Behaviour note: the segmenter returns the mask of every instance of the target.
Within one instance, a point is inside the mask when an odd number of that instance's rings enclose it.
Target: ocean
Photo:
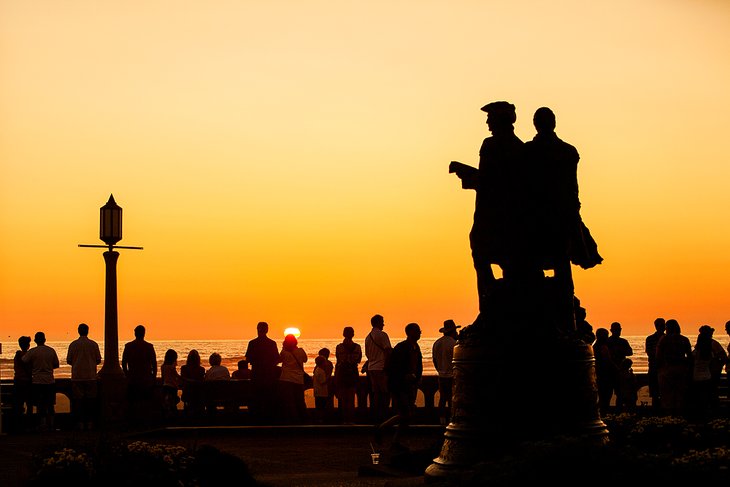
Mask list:
[[[200,354],[204,367],[208,368],[208,357],[214,352],[218,352],[222,357],[222,365],[226,366],[232,373],[237,367],[237,362],[243,358],[248,341],[236,340],[172,340],[168,341],[151,341],[155,348],[159,365],[161,365],[166,350],[173,349],[178,353],[178,366],[183,365],[190,349],[196,349]],[[321,348],[328,348],[331,352],[330,361],[335,362],[334,352],[337,344],[342,342],[341,338],[329,339],[299,339],[299,346],[307,352],[308,360],[305,364],[305,369],[311,374],[315,365],[314,360]],[[13,356],[18,349],[17,342],[3,342],[2,344],[2,353],[0,357],[0,379],[9,379],[13,378]],[[634,372],[643,374],[647,369],[647,359],[644,349],[645,336],[625,336],[633,348]],[[56,350],[61,366],[54,371],[56,378],[70,378],[71,370],[70,366],[65,362],[69,341],[48,341],[47,344]],[[419,342],[423,356],[424,375],[435,375],[436,371],[433,365],[431,350],[433,343],[438,337],[422,337]],[[392,346],[405,338],[391,338]],[[102,355],[104,354],[104,345],[102,340],[99,344]],[[120,361],[124,343],[120,343],[119,354]],[[361,345],[364,353],[364,340],[354,340]],[[694,345],[695,336],[688,336]]]

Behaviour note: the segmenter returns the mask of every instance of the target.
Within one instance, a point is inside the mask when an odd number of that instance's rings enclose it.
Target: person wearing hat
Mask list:
[[[453,352],[458,336],[457,329],[462,326],[456,324],[452,319],[444,321],[444,325],[439,331],[444,335],[436,340],[432,347],[432,359],[438,374],[439,398],[438,407],[441,425],[449,424],[450,416],[450,410],[452,406],[453,374]]]
[[[480,108],[487,113],[486,123],[492,136],[484,139],[480,148],[478,169],[457,161],[451,161],[449,170],[461,180],[462,188],[476,190],[475,207],[472,229],[469,236],[473,261],[477,277],[477,287],[480,311],[486,310],[486,301],[493,289],[496,281],[491,265],[500,265],[505,279],[523,271],[525,263],[524,246],[526,242],[519,234],[525,230],[523,205],[526,200],[523,168],[523,142],[514,133],[516,114],[515,106],[505,101],[495,101]]]

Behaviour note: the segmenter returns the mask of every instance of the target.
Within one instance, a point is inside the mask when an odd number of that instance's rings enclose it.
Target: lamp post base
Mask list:
[[[102,423],[108,426],[121,422],[126,419],[127,413],[127,379],[119,368],[120,374],[110,373],[105,374],[100,371],[99,377],[100,418]]]

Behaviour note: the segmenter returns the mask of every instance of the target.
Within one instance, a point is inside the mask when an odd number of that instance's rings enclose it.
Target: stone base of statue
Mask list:
[[[486,306],[475,322],[461,331],[453,356],[454,376],[452,419],[446,430],[440,456],[426,469],[426,479],[468,479],[474,467],[482,462],[493,460],[521,443],[567,436],[594,444],[605,444],[608,440],[608,430],[599,413],[594,355],[590,345],[575,338],[572,332],[572,307],[569,312],[567,302],[553,278],[544,278],[531,283],[509,283],[498,280]]]

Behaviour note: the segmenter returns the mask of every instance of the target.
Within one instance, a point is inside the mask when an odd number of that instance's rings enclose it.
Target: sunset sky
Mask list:
[[[146,324],[148,339],[251,339],[258,321],[269,321],[275,339],[289,326],[299,326],[302,338],[338,337],[348,324],[362,341],[373,313],[383,314],[390,337],[403,337],[405,324],[418,321],[427,336],[436,336],[445,318],[468,325],[477,315],[476,283],[468,241],[475,199],[447,169],[452,159],[476,166],[481,140],[488,135],[482,104],[505,99],[517,106],[516,132],[524,141],[533,138],[532,113],[547,105],[557,114],[557,134],[578,148],[582,215],[606,261],[592,270],[573,269],[577,293],[594,328],[621,321],[625,335],[649,335],[654,317],[676,318],[689,335],[705,322],[717,328],[716,338],[728,342],[722,326],[730,317],[730,3],[724,0],[408,1],[74,1],[0,0],[0,339],[6,343],[41,330],[52,340],[74,339],[78,322],[89,323],[93,339],[104,339],[104,250],[77,247],[99,242],[99,209],[112,194],[124,211],[124,244],[145,249],[119,251],[119,340],[132,339],[134,325]]]

